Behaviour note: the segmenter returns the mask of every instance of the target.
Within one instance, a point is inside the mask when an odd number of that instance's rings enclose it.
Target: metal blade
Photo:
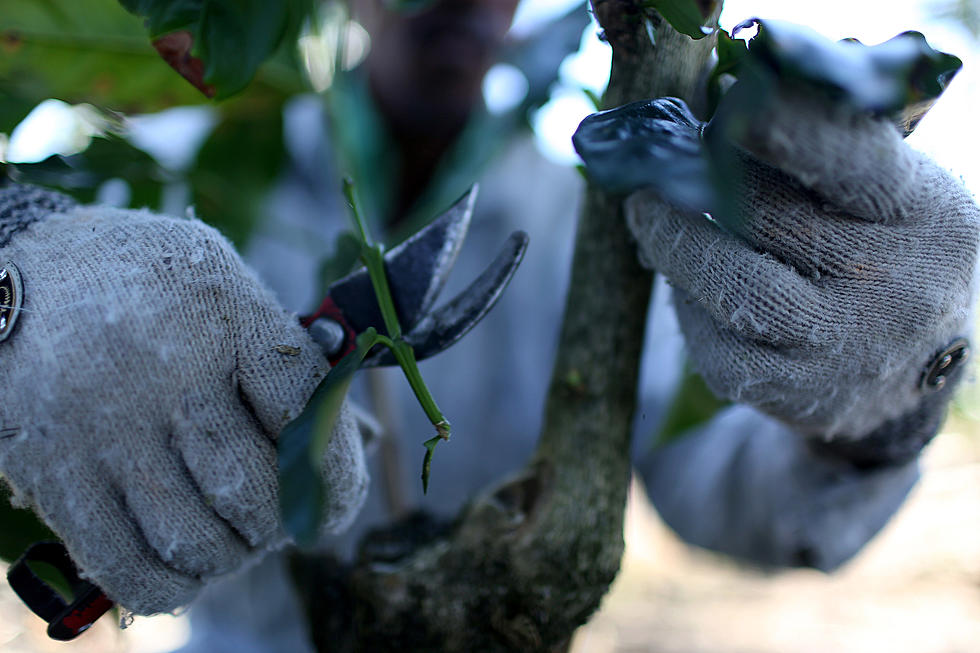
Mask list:
[[[423,360],[449,347],[461,338],[479,322],[495,304],[512,278],[526,251],[528,240],[527,233],[513,232],[495,259],[479,277],[451,301],[424,317],[404,338],[413,346],[417,360]],[[364,367],[391,365],[396,363],[389,349],[383,349],[368,358],[363,363]]]
[[[434,303],[454,264],[469,227],[478,188],[475,184],[453,206],[423,229],[384,255],[386,275],[403,332],[409,332]],[[372,326],[380,333],[387,333],[367,271],[362,268],[331,285],[328,294],[341,309],[346,319],[358,334]]]

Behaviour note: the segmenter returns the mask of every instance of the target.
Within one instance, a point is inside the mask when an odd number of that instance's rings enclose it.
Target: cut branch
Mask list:
[[[425,543],[399,559],[380,562],[365,554],[348,579],[349,600],[354,605],[354,633],[339,634],[327,626],[337,621],[336,604],[324,601],[318,579],[331,571],[306,559],[294,563],[319,647],[332,650],[409,651],[563,651],[575,630],[593,614],[619,569],[623,548],[623,520],[630,473],[630,435],[652,275],[639,266],[618,199],[589,187],[580,219],[564,320],[539,443],[531,462],[516,476],[472,501],[450,531]],[[691,101],[715,39],[694,40],[676,32],[640,0],[593,0],[594,10],[613,49],[613,64],[605,104],[611,106],[655,96],[672,95]],[[715,25],[723,3],[716,2],[706,24]]]

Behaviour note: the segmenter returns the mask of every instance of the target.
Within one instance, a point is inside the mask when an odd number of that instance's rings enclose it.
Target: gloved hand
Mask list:
[[[139,614],[170,611],[189,602],[208,579],[236,570],[251,553],[279,545],[285,538],[280,522],[275,441],[282,427],[298,414],[328,368],[322,353],[298,323],[253,276],[224,238],[201,222],[96,206],[79,206],[59,195],[23,186],[0,188],[0,265],[19,269],[24,291],[23,308],[12,331],[0,345],[0,472],[20,502],[32,507],[63,540],[84,576],[101,586],[110,598]],[[367,478],[360,436],[349,411],[343,410],[322,464],[328,494],[324,529],[335,533],[349,524],[365,498]]]
[[[911,459],[937,429],[951,382],[958,376],[959,352],[952,353],[949,365],[928,375],[927,369],[955,339],[968,336],[974,294],[980,212],[964,187],[932,161],[908,147],[892,124],[798,91],[782,91],[752,116],[744,139],[736,145],[742,169],[735,218],[722,226],[673,207],[648,190],[632,195],[626,205],[628,223],[638,241],[641,262],[663,273],[673,285],[675,305],[693,363],[716,394],[756,407],[810,438],[837,443],[844,456],[860,464],[898,463]]]

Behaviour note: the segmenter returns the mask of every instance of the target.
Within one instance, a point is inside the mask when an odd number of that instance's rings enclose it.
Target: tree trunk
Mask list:
[[[368,552],[350,573],[319,559],[296,558],[293,567],[320,650],[393,651],[565,651],[575,629],[591,617],[618,571],[623,549],[623,520],[630,475],[630,435],[652,275],[637,264],[634,246],[621,212],[620,200],[589,187],[579,222],[564,321],[547,403],[543,429],[535,454],[522,472],[471,502],[449,532],[438,533],[394,562],[372,560]],[[696,41],[675,31],[641,0],[593,0],[593,8],[614,51],[611,78],[604,102],[608,108],[636,100],[667,95],[693,100],[700,75],[707,65],[714,37]],[[324,588],[340,575],[346,596],[324,596]],[[717,23],[721,1],[710,3],[708,25]],[[352,606],[352,614],[339,615],[340,605]]]

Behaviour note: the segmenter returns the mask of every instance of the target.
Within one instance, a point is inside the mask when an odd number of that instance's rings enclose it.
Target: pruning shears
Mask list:
[[[457,259],[471,221],[477,190],[475,185],[449,209],[412,237],[385,254],[384,267],[405,341],[412,345],[417,360],[428,358],[451,346],[475,326],[497,302],[521,262],[529,239],[523,231],[511,234],[492,262],[465,290],[438,308],[433,307]],[[115,605],[99,587],[82,578],[62,542],[40,542],[33,545],[7,570],[8,582],[27,607],[49,624],[47,632],[52,639],[68,641],[84,632]],[[332,284],[315,312],[300,319],[301,323],[321,347],[333,366],[354,349],[357,335],[370,328],[386,334],[385,325],[366,269],[362,268]],[[30,563],[46,563],[59,572],[70,591],[70,600],[66,599],[33,570]],[[367,354],[361,366],[384,366],[396,363],[388,349],[380,348]]]

